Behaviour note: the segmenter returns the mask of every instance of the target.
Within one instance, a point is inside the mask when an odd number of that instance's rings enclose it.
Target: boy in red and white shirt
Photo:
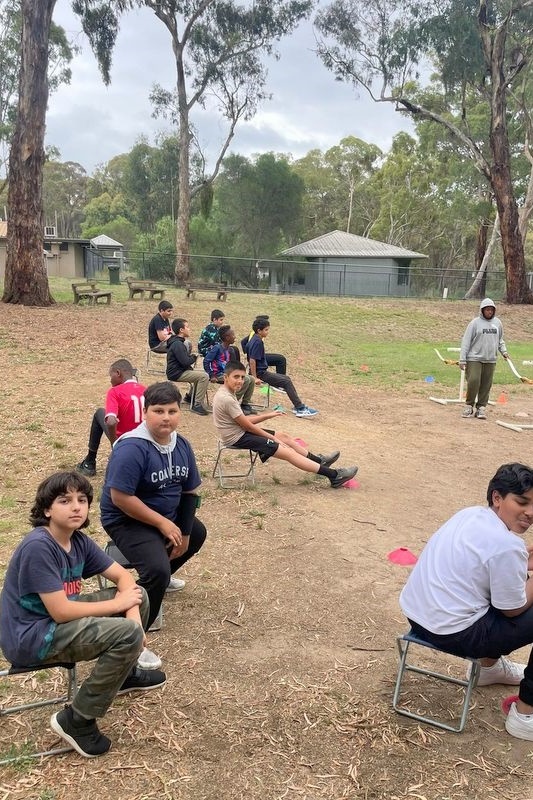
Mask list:
[[[142,421],[144,393],[147,388],[138,383],[134,375],[134,368],[128,360],[120,359],[112,364],[109,370],[111,386],[106,395],[105,408],[98,408],[93,417],[90,430],[87,456],[77,465],[76,470],[89,477],[94,477],[96,473],[96,458],[102,436],[104,432],[112,445],[120,435],[135,429]]]

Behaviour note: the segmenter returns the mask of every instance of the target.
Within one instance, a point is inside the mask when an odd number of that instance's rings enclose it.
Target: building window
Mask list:
[[[59,247],[60,252],[68,252],[69,246],[68,242],[60,242]]]
[[[52,246],[51,242],[46,242],[46,240],[43,244],[43,249],[48,252],[51,252],[52,250]]]

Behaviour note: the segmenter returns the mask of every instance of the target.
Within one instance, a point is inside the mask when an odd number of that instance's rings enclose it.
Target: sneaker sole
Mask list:
[[[77,752],[82,756],[86,758],[96,758],[100,755],[104,755],[106,753],[100,754],[90,754],[84,751],[79,745],[74,738],[64,731],[57,720],[58,712],[51,716],[50,723],[51,728],[73,748]]]
[[[179,588],[172,587],[168,587],[165,589],[165,593],[174,593],[183,591],[185,588],[185,584],[184,586],[180,586]]]
[[[121,689],[117,692],[117,696],[125,694],[132,692],[140,691],[144,691],[144,692],[161,688],[166,684],[166,680],[162,682],[163,683],[147,686],[140,686],[132,687]]]
[[[358,471],[358,467],[356,467],[355,470],[351,476],[344,479],[342,483],[334,483],[336,482],[331,483],[331,488],[335,489],[342,488],[342,486],[346,483],[351,480],[357,475]]]

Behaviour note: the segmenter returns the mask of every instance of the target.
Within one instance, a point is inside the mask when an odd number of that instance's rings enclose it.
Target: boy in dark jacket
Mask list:
[[[208,412],[204,406],[204,402],[209,382],[208,374],[203,370],[194,369],[197,357],[194,353],[189,354],[186,341],[190,336],[190,328],[187,320],[178,318],[172,321],[173,336],[168,342],[166,375],[168,380],[186,382],[191,383],[191,390],[194,394],[194,402],[190,411],[203,416],[207,416]]]

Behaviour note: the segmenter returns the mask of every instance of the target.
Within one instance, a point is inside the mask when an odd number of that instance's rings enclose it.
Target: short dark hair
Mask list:
[[[224,339],[224,338],[229,331],[232,330],[231,325],[222,325],[219,329],[219,330],[218,334],[221,340]]]
[[[255,333],[268,327],[270,327],[270,323],[268,318],[260,317],[255,319],[252,325],[252,328]]]
[[[522,495],[533,488],[533,469],[520,463],[514,462],[500,466],[488,485],[487,496],[487,501],[489,506],[493,506],[493,492],[496,491],[503,497],[510,493],[518,495]]]
[[[246,369],[244,365],[238,361],[231,361],[231,360],[226,363],[224,370],[224,375],[228,375],[236,371],[242,371],[246,372]]]
[[[176,318],[172,321],[171,325],[172,331],[177,335],[178,335],[180,330],[183,329],[184,326],[187,322],[187,320],[182,318]]]
[[[255,320],[259,320],[260,319],[265,320],[269,320],[269,315],[265,314],[257,314],[255,318]]]
[[[173,305],[169,301],[163,300],[158,304],[158,311],[163,311],[171,309],[173,309]]]
[[[93,499],[93,487],[87,478],[78,472],[74,471],[61,471],[53,474],[42,481],[38,487],[34,504],[30,512],[30,523],[35,527],[49,524],[49,517],[45,516],[45,511],[50,508],[55,500],[69,491],[81,492],[86,495],[89,508]],[[90,523],[87,518],[79,527],[85,527]]]
[[[180,407],[182,398],[180,392],[172,381],[162,381],[150,385],[146,390],[144,394],[144,407],[145,411],[152,405],[168,405],[177,402]]]
[[[133,375],[135,369],[131,363],[131,362],[126,359],[119,359],[111,364],[110,369],[117,371],[122,372]]]
[[[214,309],[211,313],[211,321],[225,317],[225,314],[222,310],[218,309]]]

